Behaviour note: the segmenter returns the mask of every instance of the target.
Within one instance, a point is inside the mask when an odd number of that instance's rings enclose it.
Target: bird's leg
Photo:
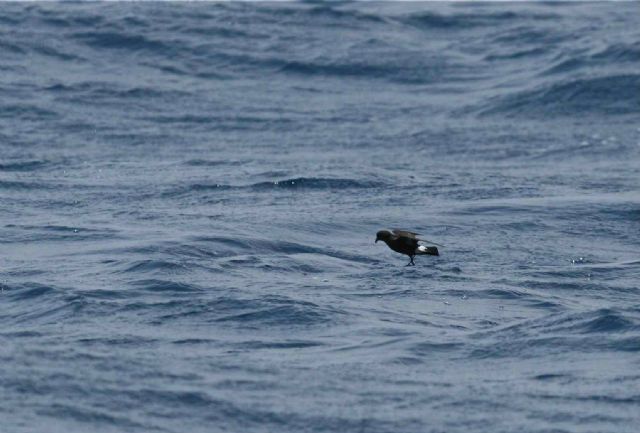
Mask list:
[[[412,256],[410,256],[410,262],[405,266],[415,266],[415,264],[413,260],[415,258]]]

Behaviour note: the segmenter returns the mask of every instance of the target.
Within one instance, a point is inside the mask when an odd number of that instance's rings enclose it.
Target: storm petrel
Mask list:
[[[399,253],[408,255],[410,257],[410,261],[406,266],[415,265],[414,258],[417,255],[439,255],[438,249],[434,246],[429,246],[419,245],[419,241],[421,241],[435,245],[443,246],[427,240],[419,238],[419,234],[409,231],[393,229],[392,231],[382,230],[377,232],[375,243],[380,240],[384,241],[391,249]]]

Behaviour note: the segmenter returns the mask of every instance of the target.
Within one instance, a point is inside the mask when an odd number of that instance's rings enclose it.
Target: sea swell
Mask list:
[[[640,9],[633,3],[533,3],[313,2],[289,3],[5,3],[0,12],[0,385],[4,389],[1,430],[13,433],[106,431],[149,432],[432,432],[633,433],[638,429],[637,356],[640,345],[638,147]],[[416,255],[415,266],[375,238],[379,229],[406,228],[439,245],[439,256]]]
[[[609,116],[634,114],[640,112],[640,95],[632,90],[640,87],[640,75],[620,75],[591,78],[578,79],[571,81],[552,84],[547,86],[541,85],[539,89],[521,92],[496,99],[478,110],[478,114],[482,116],[494,115],[546,117],[552,115],[568,116],[583,115],[605,115]]]

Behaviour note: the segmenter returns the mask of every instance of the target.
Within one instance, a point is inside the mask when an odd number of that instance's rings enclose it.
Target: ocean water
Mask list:
[[[0,433],[117,432],[357,432],[414,433],[499,432],[638,433],[640,421],[640,39],[638,3],[2,3],[0,13]],[[439,257],[417,257],[415,267],[374,239],[377,229],[408,228],[444,245]]]

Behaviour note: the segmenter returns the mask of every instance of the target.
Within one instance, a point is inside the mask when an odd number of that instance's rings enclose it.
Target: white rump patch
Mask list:
[[[416,248],[416,252],[417,254],[422,253],[426,253],[428,250],[429,249],[425,246],[424,246],[421,245]]]

